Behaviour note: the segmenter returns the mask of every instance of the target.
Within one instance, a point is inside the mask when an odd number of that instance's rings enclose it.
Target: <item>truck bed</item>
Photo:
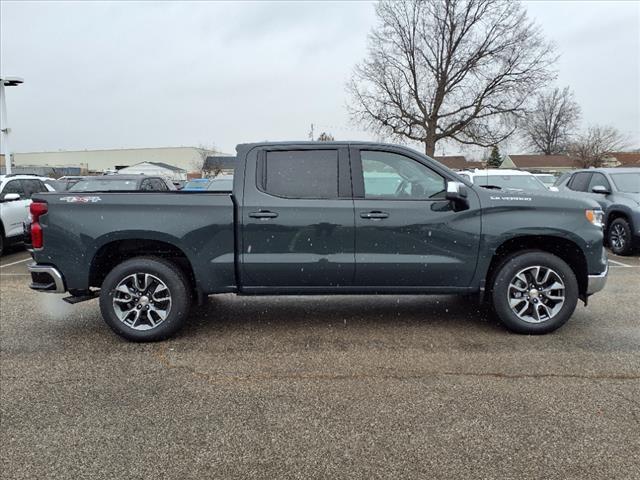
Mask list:
[[[100,250],[119,242],[134,238],[166,243],[178,248],[187,256],[202,290],[207,291],[233,290],[235,286],[234,255],[234,204],[230,194],[215,192],[97,192],[78,194],[72,192],[35,195],[33,199],[47,201],[48,213],[41,221],[46,245],[46,254],[35,251],[33,256],[40,264],[49,264],[53,259],[67,281],[67,289],[86,288],[91,268],[90,262]]]

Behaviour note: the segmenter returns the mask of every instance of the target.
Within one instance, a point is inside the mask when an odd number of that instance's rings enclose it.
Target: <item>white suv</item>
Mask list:
[[[2,255],[4,249],[8,244],[22,241],[23,237],[23,224],[29,221],[29,207],[31,203],[31,197],[34,193],[54,191],[52,187],[44,182],[46,179],[33,175],[16,174],[14,175],[0,175],[0,255]]]
[[[455,172],[477,185],[492,188],[500,188],[504,190],[517,191],[548,191],[547,187],[537,177],[530,173],[525,171],[505,169],[475,169]]]

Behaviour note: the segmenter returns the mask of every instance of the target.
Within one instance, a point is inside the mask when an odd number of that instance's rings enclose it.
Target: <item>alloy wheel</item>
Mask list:
[[[518,272],[512,279],[507,290],[507,295],[510,308],[520,319],[528,323],[541,323],[551,319],[560,312],[565,301],[565,286],[559,274],[551,268],[543,266],[530,266]]]
[[[623,250],[626,244],[626,232],[623,226],[620,223],[613,225],[610,231],[610,235],[611,247],[619,251]]]
[[[171,309],[172,301],[171,293],[166,284],[156,276],[145,273],[135,273],[126,277],[119,282],[114,291],[112,304],[117,317],[123,323],[134,330],[149,330],[155,328],[167,318]]]

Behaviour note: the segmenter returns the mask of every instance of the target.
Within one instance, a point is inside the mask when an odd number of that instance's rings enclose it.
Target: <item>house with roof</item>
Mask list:
[[[608,160],[608,166],[615,167],[640,167],[640,151],[635,152],[613,152]]]
[[[162,162],[155,162],[147,161],[145,162],[141,162],[128,167],[122,168],[118,170],[118,174],[130,174],[159,175],[168,178],[173,181],[183,181],[187,180],[187,170]]]
[[[576,169],[581,167],[580,163],[573,157],[566,155],[548,155],[524,154],[520,155],[514,154],[505,156],[502,163],[499,168],[506,169],[515,169],[524,170],[536,173],[560,173]]]

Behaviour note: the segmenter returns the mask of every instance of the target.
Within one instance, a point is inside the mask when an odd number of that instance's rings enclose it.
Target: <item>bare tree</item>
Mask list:
[[[375,6],[379,24],[370,32],[367,58],[356,67],[347,88],[351,97],[350,111],[354,119],[366,128],[403,140],[422,142],[427,155],[433,155],[437,141],[451,138],[459,143],[490,147],[509,137],[515,130],[515,118],[525,110],[525,102],[552,78],[551,66],[555,60],[552,45],[544,39],[539,28],[529,19],[520,3],[506,0],[383,0]]]
[[[573,134],[574,134],[581,115],[581,110],[568,86],[562,89],[557,88],[537,95],[534,107],[531,111],[526,113],[524,121],[524,137],[526,145],[534,151],[548,155],[563,153],[567,151]]]
[[[323,132],[318,136],[317,141],[333,141],[335,140],[332,134],[325,132]]]
[[[569,152],[583,168],[594,167],[600,167],[608,157],[609,158],[615,152],[624,149],[626,145],[626,141],[616,128],[605,126],[593,126],[588,128],[586,132],[578,136],[576,140],[570,145]]]

